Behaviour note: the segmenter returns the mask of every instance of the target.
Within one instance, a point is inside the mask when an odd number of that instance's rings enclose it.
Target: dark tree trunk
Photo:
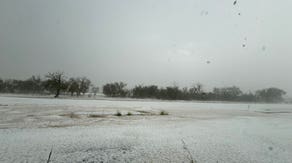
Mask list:
[[[55,97],[55,98],[59,97],[60,92],[61,88],[61,83],[62,85],[61,80],[61,75],[59,75],[58,77],[57,84],[58,82],[57,91]]]
[[[57,89],[57,91],[55,97],[56,98],[58,98],[60,93],[60,89]]]

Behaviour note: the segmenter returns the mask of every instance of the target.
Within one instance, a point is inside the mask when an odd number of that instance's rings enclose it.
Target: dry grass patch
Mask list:
[[[68,114],[64,114],[60,115],[63,116],[71,118],[77,118],[75,119],[80,118],[81,118],[80,115],[76,114],[72,112]]]
[[[133,115],[130,111],[129,113],[128,111],[127,116],[132,116]]]
[[[122,113],[119,111],[118,110],[115,114],[115,116],[122,116]]]
[[[91,118],[102,118],[106,117],[106,115],[96,114],[89,114],[88,117]]]

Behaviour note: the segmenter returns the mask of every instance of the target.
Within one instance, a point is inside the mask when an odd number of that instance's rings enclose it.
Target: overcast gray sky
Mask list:
[[[237,0],[237,4],[233,6],[233,0],[115,0],[0,0],[0,78],[16,78],[23,79],[36,74],[44,75],[49,71],[62,70],[70,76],[86,76],[99,85],[112,81],[125,81],[131,86],[138,83],[147,84],[155,84],[163,86],[175,83],[180,86],[190,86],[196,82],[204,83],[206,90],[215,87],[237,85],[245,91],[259,89],[272,86],[279,87],[292,94],[292,78],[291,74],[292,66],[292,49],[291,42],[292,34],[291,30],[292,0]]]

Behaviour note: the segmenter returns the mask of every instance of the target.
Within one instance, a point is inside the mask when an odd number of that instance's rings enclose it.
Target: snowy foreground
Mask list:
[[[292,159],[292,105],[221,103],[213,103],[156,101],[130,100],[132,101],[110,99],[94,100],[50,99],[32,98],[0,97],[0,162],[46,162],[52,147],[51,162],[174,162],[189,162],[193,160],[198,163],[255,162],[270,163],[281,162],[290,163]],[[161,110],[167,111],[170,115],[158,115]],[[119,117],[114,115],[117,110],[121,111],[123,116]],[[127,112],[131,112],[132,116],[126,116]]]

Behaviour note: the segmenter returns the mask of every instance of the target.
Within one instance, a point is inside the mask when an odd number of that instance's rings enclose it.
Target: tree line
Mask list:
[[[196,84],[190,88],[184,87],[185,88],[180,88],[176,86],[159,87],[155,85],[151,85],[147,86],[139,85],[136,86],[132,89],[126,89],[126,83],[120,82],[116,82],[112,83],[108,83],[103,86],[103,92],[106,96],[113,97],[119,97],[142,98],[147,98],[167,100],[191,100],[214,101],[227,101],[250,102],[283,102],[283,96],[287,93],[279,88],[274,88],[274,87],[258,90],[254,93],[250,92],[246,93],[242,92],[240,88],[236,86],[227,87],[219,88],[214,88],[213,91],[207,92],[203,90],[203,84]]]
[[[228,101],[251,102],[282,102],[286,92],[278,88],[273,87],[246,93],[242,91],[239,87],[235,86],[219,88],[215,88],[211,91],[204,91],[202,84],[198,83],[189,88],[188,87],[180,88],[176,86],[159,87],[156,85],[150,85],[146,86],[142,85],[138,85],[131,89],[126,88],[127,84],[123,82],[115,82],[113,83],[108,83],[103,86],[103,94],[109,97],[117,97],[140,98],[146,98],[168,100],[191,100],[214,101]],[[99,92],[99,88],[93,85],[91,81],[86,77],[72,77],[68,78],[63,72],[50,72],[43,77],[37,76],[33,76],[25,80],[8,79],[4,80],[0,78],[0,93],[13,93],[36,94],[53,94],[57,98],[60,94],[80,96],[90,92],[95,95]]]
[[[61,93],[65,94],[69,94],[72,96],[76,95],[77,96],[83,95],[88,92],[91,87],[91,91],[95,96],[98,91],[98,87],[95,87],[88,78],[84,77],[75,77],[67,78],[63,72],[50,72],[44,76],[44,78],[39,77],[41,76],[33,76],[25,80],[21,80],[11,79],[4,80],[0,78],[0,93],[13,93],[36,94],[54,94],[54,97],[58,98]]]

